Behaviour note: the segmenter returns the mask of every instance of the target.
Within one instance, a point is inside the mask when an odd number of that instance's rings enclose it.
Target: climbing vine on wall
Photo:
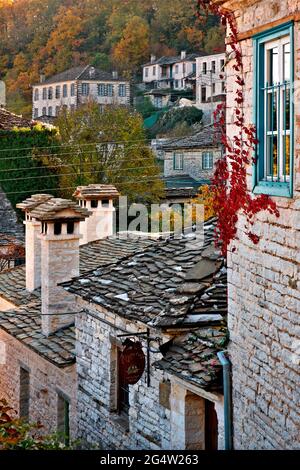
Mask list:
[[[253,196],[247,189],[247,166],[255,161],[253,156],[255,147],[258,142],[256,136],[256,129],[253,124],[245,122],[244,101],[244,88],[245,84],[242,52],[240,43],[238,39],[238,30],[234,14],[211,0],[197,0],[199,16],[203,15],[203,11],[208,15],[218,16],[223,26],[227,27],[228,39],[229,58],[233,61],[233,68],[235,75],[236,90],[235,91],[233,117],[237,132],[233,139],[229,139],[226,132],[226,104],[223,103],[217,107],[214,116],[215,127],[220,127],[222,143],[224,147],[224,156],[217,162],[212,184],[214,198],[213,207],[218,218],[217,229],[217,241],[220,245],[223,254],[225,257],[230,242],[235,239],[237,232],[237,223],[239,213],[245,214],[247,222],[246,231],[248,236],[255,245],[259,242],[259,237],[252,230],[255,215],[259,212],[265,210],[279,217],[279,212],[274,201],[266,195]]]

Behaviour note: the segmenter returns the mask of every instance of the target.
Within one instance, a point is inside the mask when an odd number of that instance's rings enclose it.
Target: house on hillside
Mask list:
[[[166,186],[166,199],[173,202],[177,202],[183,199],[186,201],[197,194],[197,189],[203,185],[209,184],[213,176],[216,161],[222,156],[222,147],[219,133],[212,125],[204,127],[199,131],[187,137],[169,140],[160,144],[160,151],[163,152],[164,168],[163,176]]]
[[[239,216],[237,238],[234,242],[234,250],[228,250],[228,309],[230,333],[229,351],[232,365],[233,431],[233,441],[235,449],[300,449],[300,372],[299,368],[300,340],[299,318],[300,308],[300,255],[300,103],[297,89],[300,78],[300,52],[299,47],[300,29],[300,0],[270,2],[266,0],[251,1],[246,0],[217,2],[234,13],[240,38],[245,84],[245,101],[244,106],[246,123],[254,123],[257,129],[259,143],[256,148],[255,163],[247,168],[248,191],[252,194],[267,194],[278,205],[279,218],[263,211],[256,215],[252,231],[260,236],[258,244],[254,245],[245,234],[245,217]],[[235,74],[230,61],[226,68],[227,82],[227,133],[229,138],[233,138],[237,131],[234,123]]]
[[[203,112],[203,121],[206,125],[213,121],[213,113],[218,105],[226,100],[225,71],[225,53],[218,53],[220,54],[215,54],[198,57],[196,59],[196,104]]]
[[[112,202],[117,193],[114,187],[102,185],[78,187],[74,195],[80,203],[43,194],[33,196],[18,205],[25,213],[26,239],[26,265],[0,273],[0,339],[1,343],[0,392],[24,419],[43,422],[46,434],[57,430],[64,434],[66,442],[77,437],[85,447],[98,445],[109,449],[215,449],[224,447],[224,412],[222,388],[222,367],[217,355],[226,345],[227,284],[224,261],[214,246],[214,220],[204,223],[204,236],[181,236],[171,239],[153,239],[133,237],[128,233],[126,237],[112,237],[114,208]],[[81,233],[86,238],[80,246]]]
[[[130,82],[122,77],[119,77],[117,72],[110,73],[98,69],[90,65],[75,67],[48,78],[42,75],[40,83],[33,86],[32,103],[32,114],[33,118],[38,118],[42,116],[50,119],[57,116],[62,108],[68,109],[70,111],[74,110],[81,105],[90,101],[95,101],[103,109],[108,105],[130,105]]]

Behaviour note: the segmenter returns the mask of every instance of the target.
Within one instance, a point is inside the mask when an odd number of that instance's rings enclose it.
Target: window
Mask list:
[[[58,106],[56,106],[55,111],[55,115],[58,116],[60,111],[60,107]]]
[[[98,84],[98,95],[101,96],[106,96],[106,85],[102,84]]]
[[[175,66],[175,73],[178,74],[179,70],[179,66],[177,63]]]
[[[185,74],[186,70],[186,64],[184,63],[183,62],[182,67],[183,74]]]
[[[126,85],[124,84],[120,84],[118,88],[119,92],[118,90],[118,93],[120,97],[125,97],[126,95]]]
[[[220,70],[223,71],[224,71],[225,65],[225,61],[226,60],[222,59],[220,61]]]
[[[75,96],[75,84],[73,83],[71,84],[70,93],[72,97]]]
[[[179,86],[179,81],[177,80],[175,80],[174,84],[174,88],[178,88]]]
[[[38,108],[34,108],[34,117],[37,118],[38,116]]]
[[[213,153],[211,152],[203,152],[202,155],[202,169],[204,170],[208,170],[213,168]]]
[[[214,82],[212,85],[212,95],[215,95],[216,89],[216,85]]]
[[[74,221],[68,221],[67,224],[67,234],[73,234],[74,232],[75,224],[74,226]]]
[[[156,74],[156,66],[153,66],[153,70],[152,71],[154,77]]]
[[[67,97],[68,95],[68,88],[67,84],[64,84],[63,87],[63,97]]]
[[[114,86],[111,84],[99,84],[98,87],[98,95],[101,96],[113,96],[114,92]],[[121,96],[120,94],[119,96]]]
[[[149,73],[149,69],[147,68],[145,68],[145,77],[148,78]]]
[[[28,370],[23,367],[20,367],[20,381],[19,408],[19,414],[20,418],[24,418],[24,419],[28,420],[29,416],[29,412],[30,392],[30,375]]]
[[[51,117],[53,112],[52,108],[53,107],[49,106],[48,111],[48,116],[50,116]]]
[[[89,95],[89,83],[82,83],[82,95],[87,96]]]
[[[108,84],[107,87],[107,95],[109,96],[113,96],[114,92],[114,85],[112,84]]]
[[[43,100],[46,100],[47,98],[47,88],[43,88],[42,94],[43,98]]]
[[[225,93],[226,91],[226,85],[224,81],[222,83],[222,93]]]
[[[183,170],[183,158],[184,158],[182,153],[174,153],[173,158],[173,169],[176,170]]]
[[[201,88],[201,101],[202,103],[206,102],[207,98],[206,92],[206,88],[207,87],[203,86]]]
[[[70,419],[69,415],[70,413],[70,409],[69,400],[62,395],[63,394],[58,394],[57,399],[57,431],[60,435],[61,439],[63,440],[66,445],[69,445],[70,435]]]
[[[61,92],[61,88],[58,84],[58,86],[56,86],[55,91],[55,98],[58,99],[60,98]]]
[[[51,100],[53,99],[53,88],[51,87],[49,87],[48,92],[48,99]]]
[[[46,107],[43,107],[42,110],[42,116],[46,116],[47,114]]]
[[[124,383],[123,379],[118,366],[118,398],[117,396],[118,410],[119,414],[124,415],[127,417],[129,413],[129,385]],[[118,364],[119,362],[119,358],[121,354],[121,351],[118,347]]]
[[[60,235],[62,230],[62,226],[61,222],[55,222],[54,225],[54,235]]]
[[[211,65],[211,69],[212,73],[216,73],[216,61],[212,61]]]
[[[273,195],[292,197],[292,191],[293,138],[293,103],[292,96],[293,62],[291,58],[293,54],[293,25],[283,25],[269,32],[259,35],[254,39],[256,68],[256,91],[254,95],[256,99],[256,127],[258,131],[257,135],[259,143],[257,147],[256,164],[254,168],[254,192]]]
[[[202,66],[202,70],[203,74],[207,74],[207,62],[203,62]]]
[[[39,99],[39,90],[37,87],[34,91],[34,101],[38,101]]]

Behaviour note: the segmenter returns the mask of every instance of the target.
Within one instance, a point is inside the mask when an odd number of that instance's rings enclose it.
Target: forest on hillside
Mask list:
[[[136,77],[140,72],[140,65],[149,59],[150,52],[159,55],[172,55],[182,50],[198,52],[202,50],[209,52],[220,51],[223,46],[223,31],[215,17],[206,18],[197,16],[197,0],[37,0],[0,0],[0,78],[6,82],[8,98],[8,106],[10,110],[28,115],[31,111],[31,85],[37,82],[41,73],[49,76],[72,66],[90,63],[105,70],[117,69],[131,77]]]

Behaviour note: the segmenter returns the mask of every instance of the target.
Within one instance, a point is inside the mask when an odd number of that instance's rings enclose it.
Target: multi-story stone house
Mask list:
[[[194,134],[186,137],[171,140],[167,140],[159,145],[159,149],[163,152],[164,170],[163,176],[166,186],[166,195],[167,199],[174,200],[190,199],[193,195],[197,194],[197,189],[203,185],[209,184],[213,176],[216,161],[222,156],[222,147],[219,134],[213,126],[209,125],[204,127]]]
[[[54,117],[58,115],[61,108],[65,108],[70,111],[74,110],[83,104],[91,100],[97,102],[102,109],[108,105],[128,105],[130,102],[130,82],[118,76],[117,72],[109,73],[98,69],[90,65],[71,68],[63,72],[48,78],[41,76],[41,82],[33,86],[32,105],[32,114],[33,118],[46,117]]]
[[[213,113],[218,105],[224,101],[226,96],[225,75],[225,53],[216,54],[196,57],[196,105],[203,111],[204,115],[203,121],[206,123],[212,122],[213,117]]]
[[[114,211],[112,200],[117,194],[116,188],[100,185],[78,188],[74,195],[80,204],[48,195],[36,195],[20,204],[25,213],[26,241],[26,266],[12,269],[0,275],[0,396],[4,396],[21,416],[32,421],[39,420],[45,425],[45,432],[60,430],[67,440],[78,437],[83,443],[123,449],[214,449],[224,447],[224,411],[222,391],[222,367],[217,356],[226,345],[226,272],[223,261],[213,244],[214,223],[205,223],[204,239],[189,236],[163,240],[111,237]]]
[[[146,84],[147,88],[172,88],[181,90],[186,88],[186,78],[196,71],[196,59],[199,54],[191,53],[193,54],[186,54],[186,51],[181,51],[180,56],[165,56],[158,59],[153,55],[151,55],[151,59],[149,63],[143,65],[143,83]]]
[[[248,0],[217,2],[232,12],[236,18],[243,61],[245,85],[245,101],[244,105],[246,122],[256,124],[259,142],[255,154],[255,163],[247,168],[248,191],[253,194],[268,194],[276,203],[280,214],[278,218],[265,212],[257,214],[253,229],[260,239],[258,244],[254,246],[245,233],[245,218],[240,215],[238,222],[238,236],[234,243],[235,251],[230,249],[228,253],[229,312],[230,350],[233,378],[233,420],[234,444],[236,449],[300,449],[300,412],[299,408],[300,396],[299,349],[300,341],[299,317],[300,309],[300,254],[300,110],[299,91],[300,69],[300,0],[273,0]],[[230,139],[236,134],[233,111],[235,92],[235,74],[232,60],[226,66],[227,84],[227,132]]]

